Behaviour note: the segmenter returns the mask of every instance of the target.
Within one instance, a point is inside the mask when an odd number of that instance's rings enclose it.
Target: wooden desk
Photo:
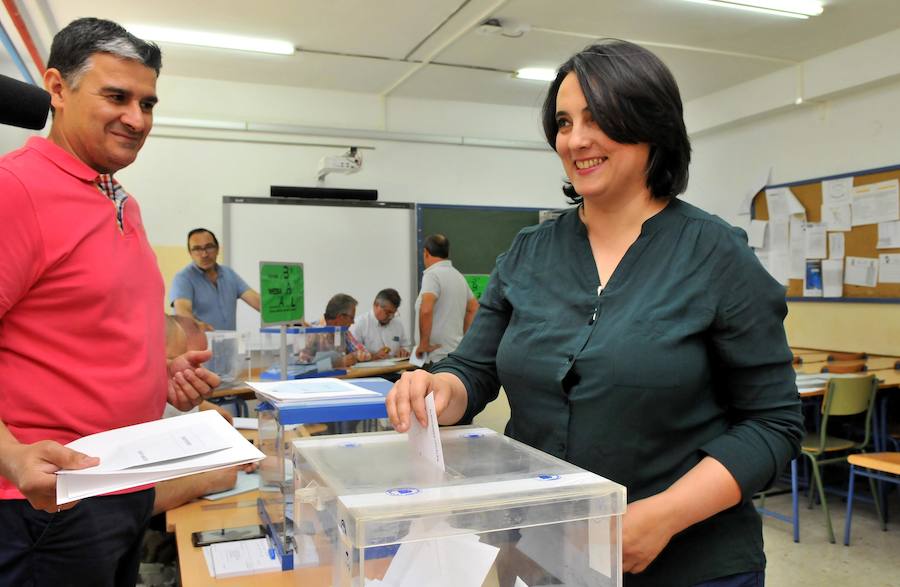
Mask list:
[[[795,356],[800,356],[802,360],[802,364],[821,362],[825,362],[827,358],[830,353],[823,351],[816,351],[798,355],[795,352]]]
[[[256,502],[260,492],[254,491],[216,501],[198,500],[167,512],[166,517],[167,531],[174,533],[176,537],[181,583],[184,587],[253,585],[263,587],[276,586],[295,586],[295,576],[290,572],[283,572],[219,579],[210,576],[201,548],[192,546],[191,534],[196,531],[259,524],[260,520],[257,510]]]
[[[347,374],[339,377],[341,379],[349,379],[370,377],[374,377],[387,374],[410,370],[414,368],[409,361],[401,361],[389,366],[379,367],[365,367],[359,368],[353,367],[349,368]]]
[[[169,511],[166,515],[167,531],[175,533],[179,562],[181,583],[182,587],[229,586],[280,587],[292,587],[299,585],[306,587],[330,587],[332,583],[332,570],[330,566],[315,567],[221,579],[210,576],[201,548],[192,546],[191,533],[198,531],[257,524],[261,523],[257,508],[257,499],[260,495],[259,490],[216,501],[199,500]],[[371,570],[374,576],[382,577],[389,560],[367,563],[367,571]]]
[[[804,362],[800,364],[794,364],[795,372],[806,374],[820,373],[823,367],[838,366],[853,364],[863,361],[866,366],[868,371],[883,371],[893,370],[898,357],[877,356],[869,357],[864,360],[842,361],[835,361],[829,362],[825,360],[817,361],[810,361],[806,360],[804,355]]]
[[[871,356],[865,360],[868,370],[893,370],[895,364],[900,358],[900,357],[880,356]]]
[[[809,354],[826,352],[818,349],[799,348],[791,347],[790,349],[795,356],[801,356]]]

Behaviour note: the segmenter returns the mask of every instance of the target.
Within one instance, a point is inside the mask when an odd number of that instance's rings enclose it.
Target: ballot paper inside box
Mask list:
[[[485,585],[555,585],[600,587],[621,585],[620,519],[625,510],[626,488],[487,429],[468,426],[441,429],[445,471],[435,471],[434,464],[410,454],[406,435],[390,432],[298,439],[293,444],[295,540],[302,536],[305,552],[297,554],[294,572],[299,586],[326,568],[334,587],[481,587]]]

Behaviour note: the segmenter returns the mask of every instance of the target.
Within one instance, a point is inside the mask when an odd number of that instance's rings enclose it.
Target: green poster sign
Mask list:
[[[299,263],[260,262],[260,273],[261,321],[264,326],[300,322],[304,316],[304,282],[303,265]]]
[[[489,275],[483,274],[465,274],[464,277],[466,280],[476,299],[480,299],[486,287],[489,280]]]

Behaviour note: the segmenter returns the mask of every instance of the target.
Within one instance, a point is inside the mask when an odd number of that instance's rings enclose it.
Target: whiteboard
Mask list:
[[[375,295],[382,289],[391,287],[399,291],[402,301],[398,313],[407,335],[411,337],[416,292],[415,212],[412,204],[380,202],[352,202],[316,203],[288,198],[247,198],[225,196],[223,200],[223,235],[224,263],[232,268],[255,290],[259,291],[259,261],[304,263],[305,317],[308,322],[320,319],[330,298],[337,293],[347,293],[358,300],[357,317],[370,311]],[[260,315],[244,303],[238,302],[237,331],[254,333],[251,339],[256,340],[260,325]]]

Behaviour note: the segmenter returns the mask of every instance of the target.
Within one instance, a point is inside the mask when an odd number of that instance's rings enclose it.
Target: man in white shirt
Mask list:
[[[372,355],[372,359],[382,359],[390,357],[397,357],[404,358],[409,356],[409,351],[405,347],[409,344],[402,323],[396,315],[401,303],[401,297],[395,289],[387,288],[378,292],[374,301],[372,311],[361,316],[350,328],[351,333]]]
[[[423,357],[429,352],[428,361],[436,362],[454,351],[471,324],[479,305],[461,272],[454,268],[449,258],[450,245],[446,235],[434,234],[425,239],[423,251],[424,270],[421,289],[416,304],[418,323],[419,342],[415,351],[417,357]]]

